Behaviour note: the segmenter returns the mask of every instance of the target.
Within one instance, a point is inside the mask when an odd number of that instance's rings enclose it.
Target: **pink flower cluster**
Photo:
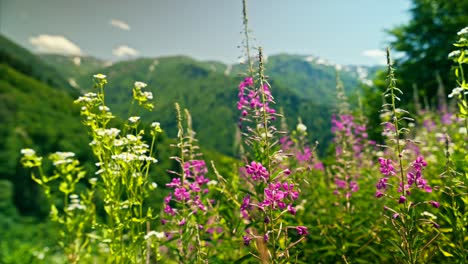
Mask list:
[[[344,195],[347,199],[351,197],[351,194],[358,191],[359,189],[358,183],[356,181],[348,179],[350,178],[348,177],[347,176],[345,180],[337,179],[335,179],[335,182],[336,188],[334,192],[335,195],[337,195],[341,193],[342,192],[344,192]]]
[[[281,148],[285,153],[289,153],[293,155],[297,161],[300,166],[307,167],[309,169],[313,169],[321,171],[324,171],[324,167],[323,163],[314,156],[312,150],[309,146],[304,146],[301,150],[301,148],[295,146],[293,141],[291,140],[289,136],[285,136],[279,139],[279,143],[281,144]]]
[[[417,188],[423,190],[427,192],[432,192],[432,188],[428,185],[427,181],[422,176],[422,172],[423,168],[427,166],[427,163],[422,156],[418,156],[411,166],[409,170],[406,175],[406,183],[400,182],[397,191],[401,193],[405,190],[403,194],[399,198],[398,202],[403,203],[407,200],[407,196],[411,194],[411,188]],[[397,175],[390,159],[379,158],[380,166],[380,171],[383,175],[388,177],[381,178],[376,185],[377,190],[375,195],[378,199],[383,196],[388,187],[389,176]]]
[[[256,161],[252,161],[251,164],[246,166],[246,173],[250,175],[251,176],[253,180],[257,181],[258,180],[262,180],[266,182],[269,178],[269,174],[266,168],[260,163],[254,162]]]
[[[334,140],[336,144],[342,140],[346,140],[351,146],[356,159],[360,159],[362,155],[363,150],[365,146],[365,142],[368,138],[365,125],[360,125],[354,122],[354,116],[350,115],[343,114],[338,116],[334,115],[332,117],[332,132],[335,136]],[[339,147],[337,147],[336,152],[337,157],[341,156],[343,150]]]
[[[273,102],[273,98],[267,84],[263,84],[263,86],[259,89],[255,89],[253,79],[252,77],[248,77],[239,83],[239,89],[237,106],[238,110],[242,111],[241,114],[242,116],[239,121],[242,122],[248,115],[253,113],[254,115],[259,116],[260,114],[260,110],[264,109],[266,113],[272,115],[270,120],[275,120],[275,116],[271,114],[276,113],[275,109],[269,107],[269,103]]]
[[[267,186],[264,190],[264,199],[260,204],[259,202],[259,206],[263,211],[267,206],[275,210],[276,209],[282,210],[287,209],[293,216],[296,212],[291,203],[298,198],[299,194],[298,192],[294,190],[294,184],[290,184],[286,182],[282,183],[278,182],[276,183],[272,183]]]
[[[164,211],[167,215],[174,216],[176,212],[175,208],[171,206],[171,201],[174,206],[183,202],[187,204],[193,211],[195,213],[199,210],[206,211],[206,206],[202,201],[202,194],[208,193],[208,189],[203,187],[210,180],[205,177],[207,170],[206,163],[202,160],[191,160],[183,164],[185,178],[183,183],[179,177],[175,178],[169,183],[165,185],[175,190],[163,199],[165,204]]]

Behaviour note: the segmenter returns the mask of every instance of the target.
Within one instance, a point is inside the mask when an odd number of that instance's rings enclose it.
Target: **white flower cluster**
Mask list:
[[[97,100],[97,94],[95,93],[90,92],[85,94],[84,95],[79,97],[75,102],[76,103],[86,102],[89,103],[94,101]]]
[[[141,89],[142,88],[148,87],[147,86],[147,84],[143,82],[137,81],[134,83],[134,86]]]
[[[461,53],[461,51],[459,50],[455,50],[453,51],[448,54],[448,58],[451,59],[453,59],[458,58]]]
[[[147,240],[154,236],[155,237],[158,239],[161,239],[165,237],[164,233],[162,232],[151,231],[147,233],[144,237],[145,240]]]
[[[153,99],[153,95],[152,92],[148,91],[146,91],[141,94],[145,97],[146,97],[147,100],[151,100]]]
[[[96,74],[92,76],[95,78],[98,79],[106,79],[107,76],[103,74]]]
[[[300,123],[298,124],[296,129],[300,132],[302,133],[306,132],[307,128],[304,124]]]
[[[463,35],[468,34],[468,27],[466,27],[462,29],[456,34],[459,35]]]
[[[455,87],[457,88],[454,88],[450,94],[448,96],[449,98],[453,98],[452,97],[460,95],[463,91],[463,88],[459,87]]]
[[[132,123],[137,123],[140,119],[140,117],[138,116],[133,116],[129,118],[129,121]]]
[[[109,112],[110,111],[109,107],[100,105],[98,108],[99,110],[105,112]]]
[[[86,208],[86,206],[82,204],[81,203],[78,195],[74,194],[72,194],[68,197],[70,198],[70,203],[68,207],[67,208],[68,211],[79,210],[85,210]]]
[[[142,161],[146,161],[154,163],[158,162],[157,161],[155,158],[144,155],[138,155],[128,152],[122,152],[122,153],[114,155],[111,156],[112,159],[116,161],[122,161],[128,163],[137,160]]]
[[[37,153],[32,149],[28,148],[24,148],[26,149],[21,149],[21,154],[28,157],[33,156]]]
[[[115,128],[106,129],[98,128],[100,129],[96,129],[96,134],[101,137],[108,137],[113,138],[117,137],[117,136],[120,132],[120,130]]]
[[[75,153],[71,152],[55,152],[55,153],[51,155],[51,157],[54,166],[57,166],[61,164],[66,164],[71,163],[74,161],[71,158],[75,156]]]

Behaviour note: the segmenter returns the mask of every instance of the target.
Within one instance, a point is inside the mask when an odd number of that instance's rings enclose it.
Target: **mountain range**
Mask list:
[[[40,201],[30,204],[20,202],[34,197],[36,189],[24,186],[34,185],[19,164],[19,152],[21,148],[31,147],[43,154],[59,150],[76,152],[79,160],[92,160],[87,144],[88,138],[77,109],[72,102],[80,94],[92,90],[93,83],[92,76],[97,73],[106,74],[109,82],[106,88],[106,99],[113,112],[120,116],[127,117],[134,81],[141,81],[148,84],[147,89],[154,94],[155,110],[150,113],[135,112],[131,115],[140,115],[146,123],[159,121],[168,138],[176,137],[175,101],[191,111],[193,124],[202,149],[210,153],[210,157],[236,157],[235,139],[239,114],[236,107],[238,83],[242,80],[243,65],[227,65],[220,62],[196,60],[186,56],[175,56],[155,58],[142,58],[111,63],[95,58],[32,53],[0,35],[0,129],[0,178],[12,181],[15,187],[15,199],[21,204],[20,211],[34,210]],[[295,128],[299,116],[308,128],[310,141],[320,141],[320,149],[322,154],[331,140],[330,121],[336,104],[335,93],[337,67],[348,94],[355,94],[363,82],[369,82],[372,77],[365,74],[377,71],[375,67],[338,66],[314,56],[280,54],[269,57],[265,65],[277,109],[282,109],[289,127]]]

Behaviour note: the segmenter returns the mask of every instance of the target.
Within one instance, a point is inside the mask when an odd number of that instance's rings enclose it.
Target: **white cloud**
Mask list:
[[[109,22],[109,24],[113,26],[123,30],[128,30],[126,31],[130,30],[130,26],[125,22],[121,20],[113,19],[112,18]]]
[[[139,55],[139,52],[136,50],[132,48],[125,45],[122,45],[112,51],[115,56],[120,57],[133,57]]]
[[[69,55],[82,55],[81,49],[75,44],[63,36],[59,35],[40,35],[38,36],[29,38],[29,42],[37,48],[39,52],[50,53],[55,53]]]
[[[366,50],[362,52],[362,55],[374,59],[378,64],[385,65],[386,63],[386,52],[382,50],[374,49],[370,49],[372,50]]]

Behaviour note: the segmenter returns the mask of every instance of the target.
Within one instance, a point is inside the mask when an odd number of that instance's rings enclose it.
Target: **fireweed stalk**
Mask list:
[[[384,206],[384,215],[391,223],[397,234],[396,241],[388,241],[397,249],[395,257],[398,261],[406,263],[416,263],[425,262],[431,257],[424,253],[440,234],[437,229],[439,225],[430,217],[418,210],[420,206],[426,209],[431,207],[438,208],[439,202],[421,200],[425,193],[431,193],[432,189],[423,175],[423,170],[428,164],[421,155],[407,165],[404,159],[405,141],[403,137],[409,130],[403,126],[403,120],[414,121],[408,117],[408,112],[397,107],[397,103],[400,99],[397,94],[402,94],[401,90],[396,87],[396,80],[390,57],[390,52],[387,48],[387,57],[388,73],[387,77],[388,87],[384,94],[385,98],[389,98],[390,102],[383,105],[384,115],[390,119],[382,123],[388,136],[387,147],[389,151],[385,152],[390,156],[393,152],[393,157],[379,157],[381,175],[385,176],[376,183],[376,198],[388,198],[388,206]]]
[[[335,178],[334,182],[336,187],[333,193],[340,197],[344,197],[346,201],[346,209],[349,213],[350,207],[350,200],[353,193],[359,190],[358,180],[363,167],[369,166],[367,157],[364,157],[366,148],[367,150],[373,142],[368,140],[368,135],[366,131],[366,125],[361,123],[355,118],[351,112],[346,94],[345,93],[343,84],[339,77],[338,70],[336,76],[337,101],[338,113],[332,116],[332,133],[334,136],[333,141],[335,144],[335,153],[336,163],[332,167],[332,172]]]
[[[202,239],[205,234],[207,219],[211,213],[208,212],[213,212],[208,196],[208,184],[209,180],[206,176],[208,170],[204,160],[200,159],[201,155],[196,144],[195,133],[192,129],[192,123],[190,113],[185,109],[185,117],[187,124],[185,130],[182,123],[183,119],[179,105],[176,102],[176,106],[178,125],[178,143],[172,146],[179,150],[179,155],[173,158],[180,166],[180,172],[170,171],[175,177],[166,186],[173,189],[164,199],[164,209],[163,216],[161,220],[166,232],[167,240],[176,242],[175,250],[178,254],[179,262],[194,263],[203,263],[207,262],[207,255],[206,242]]]
[[[301,118],[298,119],[298,123],[295,130],[289,133],[287,124],[282,109],[280,110],[281,120],[281,130],[284,131],[284,135],[278,140],[281,146],[281,150],[286,154],[293,157],[286,159],[283,165],[285,168],[291,168],[291,172],[296,181],[307,180],[306,177],[297,178],[304,172],[324,172],[324,166],[316,153],[316,149],[318,145],[318,141],[312,148],[307,141],[307,126],[303,124]]]
[[[283,168],[280,163],[286,156],[277,146],[277,138],[280,133],[272,123],[278,116],[272,106],[274,102],[270,87],[264,75],[264,69],[262,49],[259,47],[259,70],[256,78],[250,77],[245,78],[239,85],[239,95],[238,108],[241,112],[240,126],[243,130],[244,141],[247,151],[246,164],[241,170],[247,189],[240,208],[240,212],[247,225],[243,239],[244,245],[252,248],[250,253],[259,260],[265,263],[276,263],[289,261],[290,249],[304,239],[308,233],[307,227],[290,225],[293,220],[297,209],[292,204],[299,198],[299,191],[289,168]],[[290,228],[296,232],[289,232]]]
[[[54,222],[60,225],[59,233],[60,237],[59,246],[64,250],[68,263],[79,263],[83,261],[89,260],[91,250],[90,243],[92,243],[90,236],[92,227],[95,223],[96,210],[93,203],[94,193],[96,182],[95,178],[90,179],[89,183],[91,187],[88,191],[78,194],[76,188],[77,184],[84,178],[86,173],[75,158],[75,154],[71,152],[57,152],[49,155],[49,159],[54,167],[53,174],[49,176],[45,174],[42,168],[42,157],[38,156],[34,150],[30,149],[22,149],[21,153],[23,156],[21,161],[24,167],[33,170],[32,175],[32,179],[42,187],[45,195],[50,205],[50,219]],[[63,207],[56,205],[57,200],[63,200]],[[56,181],[60,181],[57,189]]]
[[[114,117],[106,105],[104,88],[107,83],[106,75],[98,74],[94,76],[96,93],[88,93],[74,101],[81,106],[81,114],[84,118],[83,123],[89,128],[92,139],[90,145],[97,160],[97,170],[96,174],[98,178],[97,186],[104,198],[104,209],[107,215],[107,222],[98,224],[98,226],[102,232],[100,240],[102,247],[109,247],[111,262],[124,263],[142,263],[149,261],[151,245],[147,242],[150,222],[154,220],[152,207],[144,208],[144,202],[150,191],[155,188],[155,184],[149,181],[149,171],[151,164],[158,162],[152,156],[157,135],[162,132],[159,123],[155,122],[151,125],[150,132],[152,139],[149,145],[144,142],[143,137],[145,130],[141,128],[140,116],[130,116],[124,126],[122,130],[114,127],[109,127],[109,123]],[[151,92],[142,90],[148,85],[141,82],[135,82],[133,89],[133,97],[132,106],[136,103],[150,111],[154,107],[150,101],[153,97]]]

